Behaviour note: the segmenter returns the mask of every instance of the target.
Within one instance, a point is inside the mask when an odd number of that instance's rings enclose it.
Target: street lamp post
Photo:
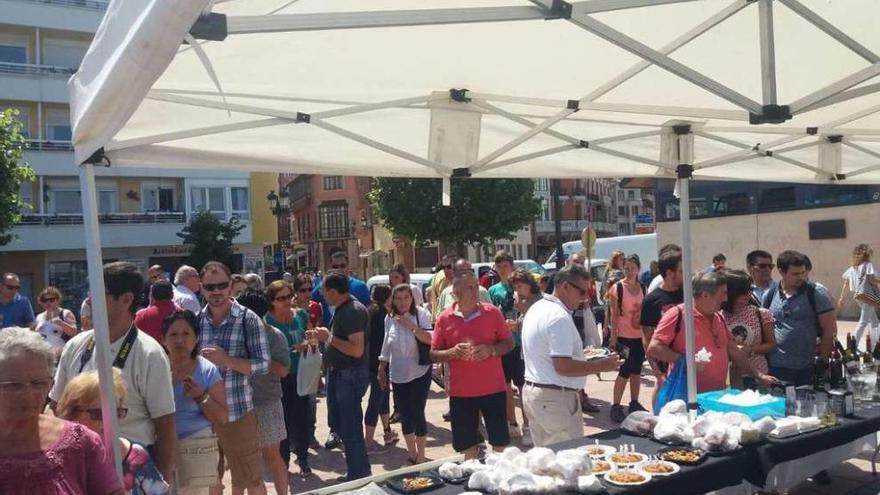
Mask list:
[[[284,271],[286,262],[281,238],[282,232],[281,224],[282,218],[286,220],[291,212],[290,205],[290,197],[286,189],[282,189],[279,195],[273,190],[266,196],[270,210],[276,218],[276,226],[278,233],[278,252],[282,252],[281,261],[278,268],[282,272]],[[289,233],[288,240],[289,242]]]

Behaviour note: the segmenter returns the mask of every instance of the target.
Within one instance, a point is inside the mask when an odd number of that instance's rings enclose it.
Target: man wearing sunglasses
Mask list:
[[[134,264],[126,262],[115,262],[103,266],[110,341],[109,355],[113,358],[113,366],[121,370],[127,389],[124,405],[128,412],[120,421],[121,436],[146,446],[163,477],[169,484],[174,485],[174,461],[176,450],[175,403],[169,362],[165,351],[157,341],[136,327],[133,320],[140,303],[144,278]],[[68,382],[80,373],[96,369],[96,359],[94,330],[83,331],[66,343],[56,371],[54,386],[49,394],[54,406],[61,397]]]
[[[525,385],[523,389],[523,402],[525,411],[529,418],[532,439],[536,447],[583,437],[583,422],[580,392],[585,387],[587,375],[618,370],[623,362],[616,354],[594,361],[585,361],[583,342],[572,317],[572,312],[579,307],[587,295],[591,278],[585,267],[573,264],[560,269],[555,276],[555,285],[553,294],[535,302],[526,314],[522,324],[522,350],[525,363]]]
[[[370,296],[370,292],[365,282],[353,276],[350,268],[348,256],[345,252],[340,251],[333,253],[330,257],[330,271],[334,271],[342,273],[348,277],[349,281],[349,290],[351,295],[366,307],[371,304]],[[323,296],[320,281],[313,286],[312,299],[322,305],[322,318],[325,323],[331,321],[334,311],[333,305],[328,303]]]
[[[3,273],[0,285],[0,329],[7,327],[28,327],[33,328],[35,323],[35,315],[30,301],[19,293],[21,285],[19,278],[15,273]]]
[[[747,254],[746,262],[747,268],[753,282],[752,289],[753,300],[755,305],[759,306],[763,300],[765,295],[770,289],[775,287],[776,282],[772,279],[772,274],[774,266],[772,255],[768,252],[763,250],[755,250]]]
[[[262,478],[262,462],[258,441],[258,424],[255,412],[251,379],[253,375],[268,373],[270,364],[268,339],[257,314],[232,299],[231,272],[227,266],[219,262],[213,261],[205,264],[201,271],[201,286],[208,303],[199,317],[199,345],[201,355],[213,363],[220,369],[224,379],[229,416],[227,424],[214,426],[221,448],[231,473],[233,493],[243,493],[246,488],[249,494],[266,494]]]

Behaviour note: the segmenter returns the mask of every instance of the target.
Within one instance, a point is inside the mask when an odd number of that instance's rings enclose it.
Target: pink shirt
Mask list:
[[[619,337],[631,339],[641,339],[643,334],[641,329],[640,322],[641,307],[644,296],[643,289],[637,285],[636,294],[632,294],[622,282],[618,282],[623,288],[622,292],[623,294],[622,305],[619,305],[616,299],[618,294],[617,283],[612,288],[611,293],[614,299],[611,308],[615,318],[614,323],[616,332]],[[618,308],[622,309],[622,315]]]
[[[704,348],[712,354],[711,359],[705,369],[697,374],[697,393],[716,390],[726,389],[729,368],[728,343],[732,338],[726,323],[720,313],[714,313],[710,319],[695,309],[694,313],[695,333],[695,351],[697,352]],[[684,305],[682,304],[664,313],[654,332],[652,341],[657,341],[668,346],[673,350],[679,353],[685,353],[685,324],[681,322],[678,334],[676,334],[676,323],[684,314]],[[670,368],[670,374],[675,363]]]
[[[462,317],[456,304],[441,313],[436,321],[432,339],[432,348],[436,350],[450,349],[459,343],[466,342],[476,345],[492,345],[512,338],[503,315],[494,305],[480,302],[475,313]],[[449,387],[447,391],[451,397],[476,397],[489,395],[505,391],[506,385],[500,355],[479,361],[468,361],[456,359],[449,361]]]
[[[120,481],[117,477],[111,456],[106,453],[103,443],[98,435],[81,425],[65,421],[64,428],[56,443],[47,450],[11,456],[0,456],[0,493],[7,494],[53,495],[105,495],[121,489]]]

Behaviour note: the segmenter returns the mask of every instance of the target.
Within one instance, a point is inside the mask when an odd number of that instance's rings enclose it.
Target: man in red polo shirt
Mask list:
[[[135,324],[138,329],[148,334],[161,344],[164,340],[162,326],[163,320],[170,314],[175,311],[180,310],[180,306],[173,302],[173,286],[168,280],[161,280],[152,284],[150,288],[150,294],[151,304],[146,308],[139,310],[135,317]]]
[[[478,430],[479,419],[481,414],[485,423],[489,442],[497,452],[510,443],[506,412],[506,383],[500,357],[514,348],[513,340],[502,313],[495,306],[479,301],[478,280],[472,271],[462,271],[455,274],[452,290],[458,302],[438,316],[433,334],[431,356],[434,362],[448,363],[451,426],[454,450],[464,452],[467,459],[477,459],[479,446],[484,440]]]

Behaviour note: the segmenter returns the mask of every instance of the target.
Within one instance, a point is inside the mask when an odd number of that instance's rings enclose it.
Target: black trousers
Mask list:
[[[402,431],[404,435],[413,434],[424,437],[427,433],[427,424],[425,414],[425,409],[431,382],[431,370],[429,369],[424,375],[407,383],[393,383],[393,392],[400,416]]]
[[[281,454],[285,464],[289,465],[291,451],[296,455],[302,469],[308,468],[308,450],[311,439],[314,435],[315,423],[314,412],[309,396],[300,396],[297,392],[297,379],[295,374],[290,374],[282,380],[282,402],[288,439],[282,441],[280,445]]]

